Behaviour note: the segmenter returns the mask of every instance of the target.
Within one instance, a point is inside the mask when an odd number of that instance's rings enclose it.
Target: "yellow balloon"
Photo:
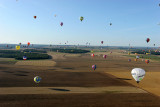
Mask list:
[[[17,44],[16,49],[19,50],[20,48],[19,44],[18,46]]]

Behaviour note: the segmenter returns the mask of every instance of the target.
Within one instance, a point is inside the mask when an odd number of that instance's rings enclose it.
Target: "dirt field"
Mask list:
[[[57,64],[53,66],[28,66],[13,64],[6,64],[0,63],[0,107],[33,107],[37,106],[42,107],[89,107],[101,107],[114,106],[121,107],[136,106],[141,106],[160,107],[160,101],[158,88],[159,82],[158,74],[159,75],[158,69],[160,68],[159,63],[155,62],[149,63],[151,64],[146,64],[140,60],[137,62],[133,61],[129,63],[127,57],[122,56],[122,54],[117,52],[117,50],[111,54],[102,52],[96,52],[94,58],[89,55],[91,54],[84,54],[78,55],[72,54],[50,53],[48,54],[52,55],[53,59]],[[136,67],[140,67],[146,70],[146,74],[145,78],[141,81],[139,85],[134,81],[130,74],[131,70]],[[42,81],[38,84],[33,82],[33,78],[37,75],[41,77]],[[91,67],[93,64],[97,64],[97,68],[94,72]],[[102,58],[102,54],[106,54],[108,55],[106,59]]]
[[[22,61],[18,61],[16,64],[16,65],[21,66],[21,65],[24,66],[55,66],[56,64],[56,62],[47,60],[42,60],[32,61],[24,60]]]

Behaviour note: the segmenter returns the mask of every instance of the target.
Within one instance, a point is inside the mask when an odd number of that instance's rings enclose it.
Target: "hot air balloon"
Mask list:
[[[38,18],[36,17],[38,16],[34,16],[34,19]]]
[[[58,15],[55,14],[54,16],[56,17]]]
[[[113,23],[110,23],[110,27],[112,24]]]
[[[128,52],[128,55],[130,55],[130,52]]]
[[[128,59],[128,62],[131,62],[131,59]]]
[[[80,20],[83,21],[84,17],[83,18],[81,15]]]
[[[63,22],[61,22],[60,25],[63,26]]]
[[[101,44],[103,44],[103,41],[101,41]]]
[[[18,46],[17,44],[16,49],[19,50],[20,48],[19,44]]]
[[[144,61],[147,63],[147,65],[150,61],[148,59]]]
[[[103,55],[103,59],[104,57],[106,60],[107,56],[108,55]]]
[[[135,79],[138,84],[144,77],[145,75],[145,70],[141,68],[135,68],[133,69],[132,69],[131,73],[133,78]]]
[[[27,57],[25,56],[23,56],[23,60],[27,60]]]
[[[96,69],[96,65],[92,65],[92,69],[95,70]]]
[[[94,54],[91,54],[92,57],[94,57]]]
[[[41,77],[37,76],[35,78],[34,76],[34,81],[35,83],[39,83],[41,81]]]
[[[136,59],[139,59],[139,56],[137,54]]]
[[[146,40],[147,44],[150,40],[148,37]]]
[[[30,43],[30,42],[28,42],[27,44],[29,47]]]
[[[137,58],[135,60],[137,63]]]

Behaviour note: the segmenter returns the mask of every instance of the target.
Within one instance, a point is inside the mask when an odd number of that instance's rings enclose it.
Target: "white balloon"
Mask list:
[[[139,56],[136,56],[136,59],[139,59]]]
[[[145,75],[145,70],[141,68],[135,68],[133,69],[132,69],[131,73],[133,78],[135,79],[138,84],[144,77]]]

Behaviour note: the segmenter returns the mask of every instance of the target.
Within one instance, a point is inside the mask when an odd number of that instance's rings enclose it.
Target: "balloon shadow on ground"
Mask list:
[[[13,75],[20,76],[27,76],[29,75],[21,74],[15,74]]]
[[[133,79],[125,78],[118,78],[116,79],[123,80],[131,80]]]
[[[54,88],[50,88],[48,89],[59,91],[69,91],[71,90],[64,89]]]

